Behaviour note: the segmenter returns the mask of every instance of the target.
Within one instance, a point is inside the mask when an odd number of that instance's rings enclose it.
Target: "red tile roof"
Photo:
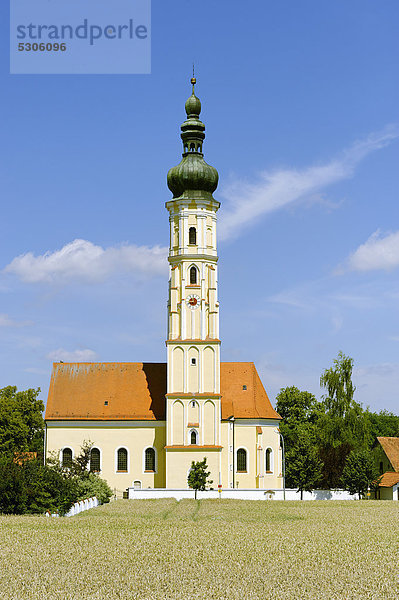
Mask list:
[[[391,463],[393,468],[397,472],[399,472],[399,437],[377,437],[378,442],[380,443],[387,457]]]
[[[165,420],[166,363],[54,363],[46,410],[46,420]],[[222,419],[226,419],[232,415],[236,418],[250,418],[254,419],[265,418],[280,419],[278,413],[273,409],[253,363],[221,363],[221,393]]]
[[[379,487],[391,487],[397,483],[399,482],[399,473],[395,472],[385,472],[379,482]]]

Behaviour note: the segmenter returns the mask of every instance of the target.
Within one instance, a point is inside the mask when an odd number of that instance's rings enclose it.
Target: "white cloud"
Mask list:
[[[63,284],[76,281],[88,283],[99,283],[114,275],[124,273],[130,273],[147,277],[162,275],[167,271],[167,249],[160,246],[149,247],[145,246],[125,245],[110,247],[105,249],[86,240],[76,239],[59,250],[36,256],[31,252],[16,257],[5,267],[4,272],[14,274],[25,283],[54,283]]]
[[[69,351],[61,348],[49,352],[46,356],[47,358],[56,362],[60,361],[71,362],[90,362],[94,361],[97,357],[96,352],[90,349],[77,349],[73,351]]]
[[[347,269],[358,271],[383,270],[391,270],[399,266],[399,231],[383,236],[378,229],[368,238],[366,242],[358,247],[350,256],[347,261]]]
[[[15,328],[28,326],[33,324],[31,321],[16,321],[12,319],[6,314],[2,313],[4,314],[0,314],[0,327],[10,327]]]
[[[399,129],[395,126],[390,126],[380,132],[372,134],[365,139],[354,143],[351,147],[343,151],[340,157],[332,160],[325,165],[311,166],[302,170],[292,169],[284,169],[261,172],[255,182],[236,180],[221,190],[220,194],[226,201],[220,223],[219,233],[221,240],[237,236],[243,229],[258,221],[260,217],[289,205],[296,201],[311,197],[320,198],[320,192],[328,186],[353,176],[354,171],[359,162],[372,152],[384,147],[394,140],[399,137]]]

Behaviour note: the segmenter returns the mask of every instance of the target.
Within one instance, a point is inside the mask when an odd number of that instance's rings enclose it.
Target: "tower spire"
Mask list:
[[[191,83],[193,87],[192,90],[192,94],[195,95],[195,87],[194,87],[196,83],[195,72],[195,67],[193,62],[193,74],[191,79]]]
[[[185,103],[185,109],[187,118],[181,126],[181,137],[183,144],[183,149],[182,160],[179,165],[170,169],[167,179],[168,187],[172,191],[174,199],[183,197],[212,198],[212,193],[216,190],[218,182],[218,174],[215,168],[207,164],[203,157],[203,143],[205,136],[205,126],[199,117],[201,110],[201,103],[195,92],[196,77],[193,64],[193,76],[191,79],[192,89],[192,93]]]

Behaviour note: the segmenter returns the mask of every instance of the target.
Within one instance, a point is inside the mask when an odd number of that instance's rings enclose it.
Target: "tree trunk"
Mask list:
[[[197,489],[195,489],[195,501],[197,498]]]
[[[301,488],[300,493],[300,499],[303,500],[303,491]]]

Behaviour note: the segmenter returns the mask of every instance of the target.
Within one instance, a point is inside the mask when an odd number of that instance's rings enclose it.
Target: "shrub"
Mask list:
[[[98,501],[102,504],[109,502],[110,498],[112,495],[112,491],[106,481],[102,479],[97,475],[93,473],[89,473],[87,477],[77,480],[77,492],[78,496],[77,500],[80,500],[95,496],[97,497]]]

